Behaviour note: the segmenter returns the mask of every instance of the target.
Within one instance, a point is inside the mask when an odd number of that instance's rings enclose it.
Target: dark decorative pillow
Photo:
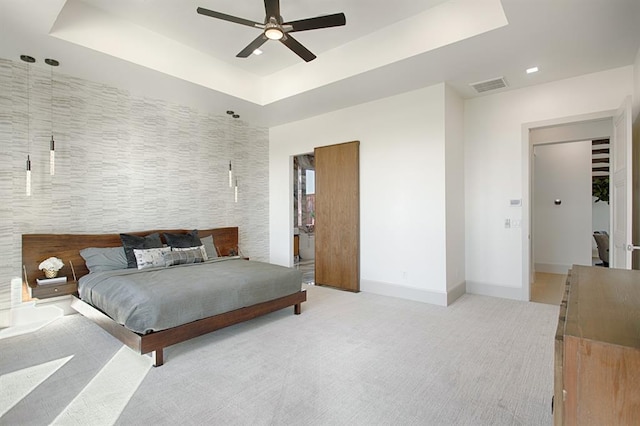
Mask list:
[[[164,266],[168,267],[169,266],[184,264],[200,263],[203,262],[202,251],[198,248],[190,249],[178,251],[171,251],[164,254]]]
[[[185,234],[177,234],[163,233],[163,236],[168,246],[175,248],[182,248],[197,247],[203,245],[199,237],[198,238],[198,233],[197,229]]]
[[[154,233],[143,237],[127,234],[119,234],[123,245],[127,260],[127,268],[137,268],[137,261],[133,250],[138,249],[161,248],[162,244],[159,233]]]

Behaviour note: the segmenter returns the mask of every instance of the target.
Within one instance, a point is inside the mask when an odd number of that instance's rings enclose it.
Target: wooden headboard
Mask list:
[[[77,279],[89,273],[84,260],[79,254],[80,250],[90,247],[116,247],[122,245],[120,234],[22,234],[22,260],[28,279],[27,285],[35,287],[37,278],[44,278],[44,273],[37,268],[43,260],[53,256],[60,258],[66,264],[59,272],[59,276],[66,276],[72,280],[73,275],[70,264],[72,263]],[[212,235],[217,249],[221,256],[228,256],[233,252],[238,253],[238,227],[233,227],[202,230],[198,229],[198,236],[202,238]],[[159,232],[164,243],[163,233],[186,233],[192,230],[153,230],[140,232],[126,232],[131,235],[144,236],[155,232]],[[23,281],[25,279],[23,270]]]

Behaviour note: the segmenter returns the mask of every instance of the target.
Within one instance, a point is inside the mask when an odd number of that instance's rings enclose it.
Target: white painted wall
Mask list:
[[[610,232],[610,204],[602,201],[595,203],[596,197],[592,197],[592,231],[603,231]],[[597,245],[592,236],[592,251],[593,249],[595,254],[597,250]],[[597,257],[597,253],[595,256]]]
[[[441,304],[447,304],[445,175],[445,84],[430,87],[314,117],[309,119],[271,128],[269,153],[270,247],[271,262],[284,265],[292,265],[292,155],[313,151],[314,147],[360,140],[360,178],[361,290]],[[452,130],[451,141],[460,137]],[[457,101],[451,93],[449,97],[452,105]]]
[[[592,217],[591,174],[591,141],[585,141],[534,146],[533,195],[533,233],[535,272],[566,273],[573,264],[591,265]],[[561,205],[555,205],[555,200],[561,200]]]
[[[535,128],[530,131],[529,140],[531,144],[545,144],[563,142],[571,142],[583,140],[590,140],[611,138],[613,134],[613,120],[610,118],[596,120],[579,122],[545,127]]]
[[[450,294],[448,302],[450,303],[459,295],[464,293],[465,265],[465,240],[464,217],[464,119],[464,102],[453,89],[445,85],[445,172],[446,210],[446,259],[447,289]]]
[[[529,197],[527,152],[523,152],[523,145],[528,147],[528,135],[523,135],[523,126],[529,123],[617,109],[625,97],[633,92],[633,66],[628,66],[527,88],[472,99],[465,101],[465,162],[466,284],[467,292],[493,295],[518,299],[528,299],[528,285],[523,266],[524,244],[528,240],[529,226],[528,219]],[[504,228],[504,218],[523,219],[523,228]],[[523,198],[523,208],[509,207],[509,200]]]

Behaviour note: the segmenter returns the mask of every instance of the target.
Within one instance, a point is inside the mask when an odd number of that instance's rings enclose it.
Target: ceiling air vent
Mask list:
[[[474,83],[470,84],[478,93],[481,93],[502,88],[507,87],[507,84],[504,77],[500,77],[488,80]]]

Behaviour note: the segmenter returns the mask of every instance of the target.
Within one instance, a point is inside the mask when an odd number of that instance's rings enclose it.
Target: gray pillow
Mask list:
[[[208,259],[211,259],[218,258],[218,254],[214,244],[213,237],[212,235],[202,238],[200,238],[200,240],[204,246],[207,254]]]
[[[124,249],[121,245],[120,247],[98,248],[92,247],[81,250],[80,254],[83,258],[90,273],[122,269],[127,269],[127,258],[126,258]]]
[[[133,249],[141,249],[158,248],[162,247],[162,242],[158,233],[154,233],[143,237],[127,234],[120,234],[121,241],[122,241],[127,261],[128,268],[137,268],[137,262]]]

